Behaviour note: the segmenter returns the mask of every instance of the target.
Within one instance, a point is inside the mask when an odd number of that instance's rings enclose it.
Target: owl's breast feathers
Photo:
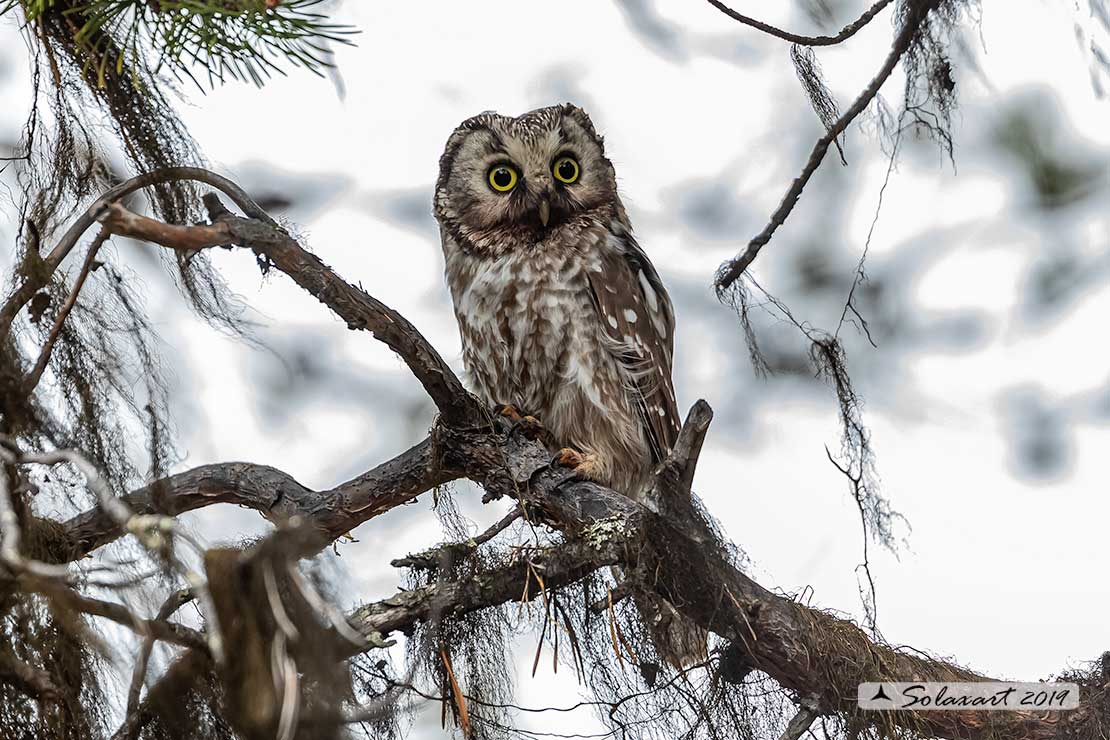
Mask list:
[[[493,257],[463,252],[445,231],[443,235],[447,277],[462,338],[464,363],[474,391],[491,403],[511,403],[540,418],[560,443],[597,456],[602,482],[635,497],[653,467],[673,445],[679,426],[671,376],[674,321],[670,301],[655,269],[621,222],[586,217],[551,231],[548,237],[529,250],[516,250]]]

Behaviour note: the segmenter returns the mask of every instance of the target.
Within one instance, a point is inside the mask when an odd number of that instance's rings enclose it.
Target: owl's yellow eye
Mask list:
[[[566,184],[571,184],[578,180],[580,169],[578,163],[573,157],[568,156],[564,156],[557,159],[553,164],[552,171],[555,178],[559,181]]]
[[[508,165],[497,165],[490,169],[488,176],[489,184],[495,191],[504,193],[512,190],[518,182],[518,176],[516,170]]]

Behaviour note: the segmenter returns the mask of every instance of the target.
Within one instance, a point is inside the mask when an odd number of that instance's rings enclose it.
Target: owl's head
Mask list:
[[[533,110],[518,117],[507,117],[489,111],[465,120],[451,135],[441,158],[434,205],[437,220],[459,246],[471,253],[492,254],[533,246],[564,225],[599,209],[620,209],[613,166],[605,156],[602,141],[586,113],[574,105],[566,104]]]

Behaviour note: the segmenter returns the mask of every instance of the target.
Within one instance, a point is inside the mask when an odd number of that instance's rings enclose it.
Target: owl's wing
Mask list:
[[[625,232],[619,235],[610,234],[602,250],[601,270],[588,272],[593,300],[611,352],[624,369],[626,388],[639,412],[651,448],[653,461],[657,463],[663,460],[677,439],[680,423],[672,380],[674,317],[671,301],[654,266],[630,234]]]

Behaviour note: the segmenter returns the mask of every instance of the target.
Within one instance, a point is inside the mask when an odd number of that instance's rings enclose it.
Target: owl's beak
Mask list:
[[[550,217],[550,203],[548,199],[545,198],[539,202],[538,213],[542,226],[547,227]]]

